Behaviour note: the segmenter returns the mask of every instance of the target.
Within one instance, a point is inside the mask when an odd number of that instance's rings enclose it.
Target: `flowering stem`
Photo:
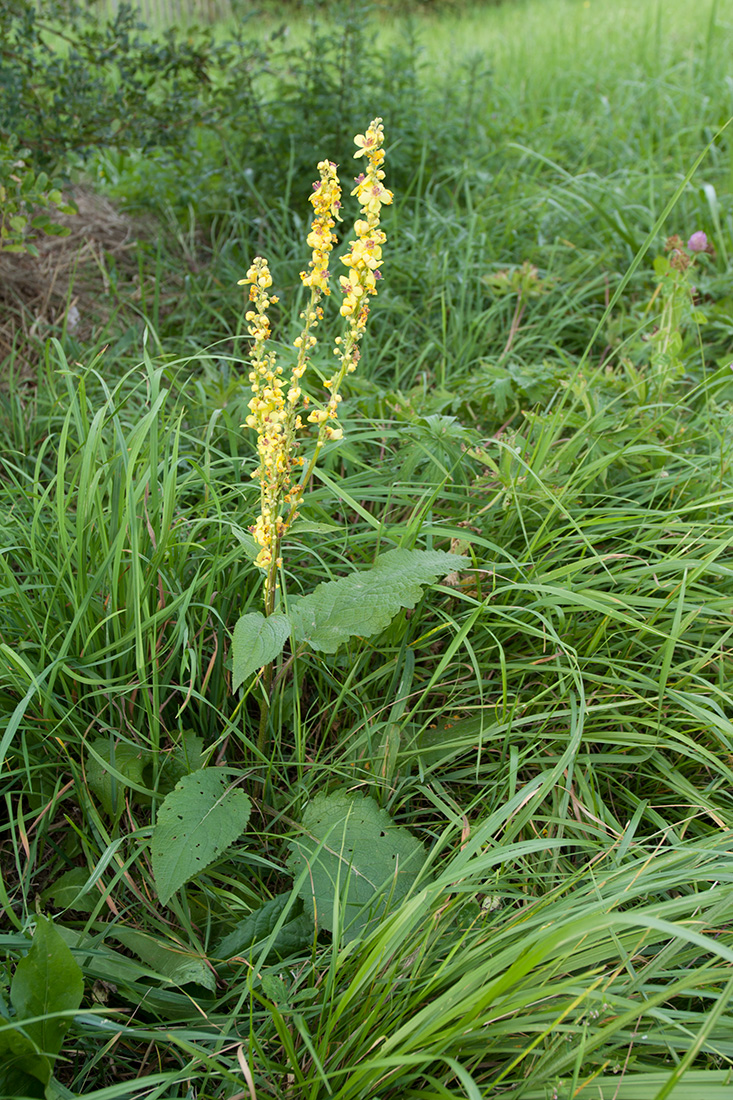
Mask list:
[[[260,703],[260,715],[257,745],[258,750],[263,756],[266,752],[269,740],[269,723],[272,687],[274,672],[274,662],[270,661],[264,666],[262,672],[262,697]],[[267,618],[274,613],[277,584],[276,577],[280,552],[281,538],[276,535],[273,547],[273,556],[268,568],[264,588],[264,613]]]
[[[324,442],[342,438],[343,432],[338,423],[339,390],[347,374],[356,370],[360,344],[369,311],[368,298],[376,293],[384,234],[379,227],[381,206],[392,202],[393,195],[383,185],[383,128],[378,117],[363,135],[356,135],[357,157],[365,156],[367,165],[351,193],[358,196],[362,217],[354,225],[356,236],[342,260],[349,272],[340,279],[344,300],[339,311],[347,320],[346,335],[336,340],[337,372],[323,383],[330,394],[324,407],[311,410],[306,419],[318,427],[314,450],[306,468],[293,485],[293,469],[304,466],[304,459],[298,455],[298,432],[304,426],[297,410],[309,406],[308,396],[303,397],[300,384],[317,337],[311,333],[323,316],[319,299],[330,294],[328,264],[336,237],[332,230],[339,215],[341,188],[333,162],[319,162],[320,179],[314,184],[311,199],[315,214],[307,240],[313,252],[308,272],[301,272],[301,280],[311,291],[309,302],[301,316],[304,326],[294,345],[299,353],[287,384],[273,352],[264,350],[271,331],[266,309],[278,299],[268,294],[272,281],[266,260],[257,256],[241,283],[248,284],[251,307],[246,314],[249,333],[253,339],[250,380],[253,389],[246,424],[257,432],[258,469],[251,475],[260,481],[260,515],[251,530],[260,550],[254,563],[264,571],[264,613],[267,618],[275,612],[282,540],[296,518],[302,497],[312,478]],[[257,748],[261,756],[267,753],[275,666],[272,661],[262,668],[260,714]]]

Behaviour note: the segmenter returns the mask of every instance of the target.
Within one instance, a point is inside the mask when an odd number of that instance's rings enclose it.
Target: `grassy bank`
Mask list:
[[[731,1094],[733,727],[730,716],[731,298],[731,3],[610,5],[540,0],[417,18],[397,31],[354,15],[273,45],[266,72],[251,63],[216,77],[226,95],[175,151],[103,148],[68,161],[69,172],[114,201],[131,234],[97,255],[97,282],[79,260],[55,318],[15,342],[0,388],[0,785],[0,938],[7,981],[0,980],[0,1080],[8,1096],[236,1100],[242,1097],[340,1098],[719,1098]],[[312,148],[338,162],[344,183],[342,241],[351,238],[353,139],[376,113],[385,119],[385,257],[356,371],[343,382],[339,437],[325,443],[298,522],[284,535],[277,619],[236,643],[237,623],[264,610],[253,528],[260,512],[255,433],[243,426],[252,399],[243,278],[255,254],[271,261],[273,346],[289,375],[304,307]],[[318,408],[344,321],[335,284],[303,384]],[[358,596],[318,586],[364,571]],[[65,981],[54,984],[40,961],[40,943]],[[306,421],[303,454],[312,454],[318,428]]]

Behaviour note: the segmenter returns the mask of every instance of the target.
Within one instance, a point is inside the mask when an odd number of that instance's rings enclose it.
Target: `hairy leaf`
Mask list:
[[[259,612],[251,612],[241,617],[235,625],[232,644],[233,666],[233,690],[237,690],[248,676],[273,660],[280,654],[291,631],[291,624],[286,616],[278,614],[266,617]]]
[[[90,876],[88,869],[79,867],[63,873],[50,884],[41,896],[43,901],[49,901],[58,909],[70,908],[78,912],[92,913],[101,896],[98,887],[94,885],[88,892],[85,888]]]
[[[183,777],[160,806],[152,841],[152,869],[161,903],[165,905],[176,890],[211,863],[241,835],[249,819],[252,804],[245,793],[229,785],[224,774],[216,768],[206,768]]]
[[[275,897],[248,915],[223,939],[213,955],[219,958],[226,959],[238,954],[254,952],[262,947],[271,935],[290,898],[290,892]],[[298,898],[289,911],[285,921],[276,934],[267,954],[283,957],[306,946],[312,941],[314,927],[312,918],[304,913],[302,901]]]
[[[374,567],[337,580],[319,584],[312,593],[297,601],[291,608],[290,615],[295,640],[307,642],[313,649],[329,653],[335,652],[342,643],[355,636],[368,637],[385,629],[400,609],[414,607],[420,598],[424,587],[443,575],[465,563],[464,558],[442,551],[396,549],[382,555]]]
[[[8,1055],[2,1041],[4,1036],[0,1035],[0,1057],[3,1061],[0,1065],[0,1096],[9,1100],[18,1097],[29,1098],[29,1100],[42,1100],[47,1094],[43,1084],[37,1075],[32,1075],[17,1066],[12,1055]]]
[[[173,984],[180,986],[189,983],[195,983],[213,991],[215,990],[215,976],[203,957],[181,947],[177,947],[155,937],[130,928],[116,927],[111,934],[126,947],[132,951],[158,974]]]
[[[24,1036],[17,1033],[0,1033],[17,1063],[17,1067],[48,1083],[51,1072],[51,1060],[58,1054],[71,1018],[52,1015],[61,1012],[74,1013],[81,1004],[84,986],[82,973],[70,950],[51,922],[39,914],[31,947],[27,955],[18,962],[10,989],[10,998],[16,1014],[16,1022],[23,1028]],[[32,1053],[34,1045],[41,1055]]]
[[[124,807],[124,796],[128,786],[140,790],[145,790],[144,771],[151,758],[151,754],[140,747],[122,742],[112,743],[106,737],[95,740],[90,746],[86,769],[88,785],[106,812],[111,816],[121,813]]]
[[[333,932],[335,924],[335,901],[339,925],[346,941],[358,937],[367,924],[397,906],[409,890],[421,868],[426,854],[422,844],[406,829],[395,825],[390,816],[371,797],[337,791],[327,795],[317,795],[306,808],[303,819],[303,835],[290,843],[289,868],[296,878],[307,868],[300,890],[307,912],[312,913],[316,926]]]

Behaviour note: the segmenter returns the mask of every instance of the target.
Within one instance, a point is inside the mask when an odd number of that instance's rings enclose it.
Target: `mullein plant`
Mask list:
[[[343,299],[339,310],[345,321],[344,333],[335,340],[336,368],[324,384],[329,397],[314,408],[301,386],[317,339],[314,331],[323,317],[322,301],[331,294],[329,264],[337,238],[333,228],[340,221],[341,189],[335,163],[325,160],[318,164],[320,179],[314,183],[310,201],[315,212],[307,242],[313,253],[307,270],[301,273],[302,284],[311,291],[307,306],[300,315],[302,329],[294,344],[297,354],[288,378],[268,342],[271,332],[267,309],[279,299],[270,293],[273,281],[266,259],[256,256],[240,285],[249,286],[250,310],[245,314],[252,346],[250,381],[253,392],[245,425],[257,433],[258,466],[252,475],[260,483],[260,513],[251,531],[260,551],[254,561],[264,575],[264,612],[269,617],[275,612],[282,541],[294,521],[325,442],[342,438],[338,415],[343,380],[357,368],[372,295],[376,295],[386,237],[380,226],[381,207],[391,203],[394,195],[384,187],[384,133],[381,118],[375,118],[364,134],[355,136],[356,158],[365,157],[365,169],[356,179],[352,195],[358,199],[362,211],[354,226],[354,237],[341,260],[348,272],[339,279]],[[263,665],[264,704],[261,711],[259,747],[265,749],[273,664]],[[307,462],[300,451],[307,422],[316,430],[315,442]]]

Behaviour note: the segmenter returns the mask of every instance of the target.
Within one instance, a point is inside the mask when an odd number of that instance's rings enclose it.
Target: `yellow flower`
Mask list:
[[[342,259],[348,273],[339,279],[344,296],[339,312],[348,319],[345,336],[337,338],[335,352],[340,362],[339,369],[323,383],[330,396],[324,407],[311,410],[306,420],[319,428],[314,451],[297,484],[293,484],[292,471],[305,465],[298,453],[298,436],[310,398],[302,393],[300,381],[306,371],[309,351],[317,344],[313,331],[324,316],[318,300],[329,293],[329,258],[337,239],[333,229],[339,217],[341,190],[335,164],[325,160],[318,164],[320,179],[314,183],[310,200],[315,214],[306,241],[312,253],[308,271],[300,273],[303,284],[310,288],[310,301],[301,315],[304,327],[294,342],[298,357],[287,381],[273,351],[266,350],[271,331],[267,310],[278,299],[268,293],[273,281],[266,260],[256,256],[240,284],[249,286],[250,309],[245,314],[248,332],[253,342],[249,377],[252,393],[246,425],[257,433],[258,467],[252,476],[260,482],[260,514],[251,530],[260,549],[255,563],[265,570],[265,600],[269,615],[274,607],[276,567],[281,564],[280,541],[297,514],[299,503],[324,441],[342,439],[344,430],[338,425],[339,389],[346,375],[357,368],[359,346],[369,312],[368,299],[376,293],[386,236],[379,227],[381,207],[392,203],[393,195],[384,185],[383,126],[377,117],[364,134],[355,136],[356,157],[366,157],[366,171],[356,179],[352,195],[358,196],[362,215],[354,224],[355,237]],[[289,508],[286,519],[282,514],[285,504]]]
[[[318,290],[327,295],[331,293],[328,284],[328,268],[330,253],[337,240],[336,236],[332,231],[336,220],[341,220],[339,214],[341,191],[335,164],[324,160],[319,163],[320,180],[313,184],[313,193],[309,200],[313,206],[315,215],[307,241],[312,251],[309,273],[301,272],[301,279],[304,285]]]
[[[365,212],[375,215],[379,214],[382,205],[390,204],[393,199],[392,193],[388,191],[374,175],[359,180],[352,193],[357,196]]]
[[[366,135],[356,135],[354,141],[357,146],[357,151],[353,154],[356,159],[373,150],[375,143],[375,135],[370,127]]]

